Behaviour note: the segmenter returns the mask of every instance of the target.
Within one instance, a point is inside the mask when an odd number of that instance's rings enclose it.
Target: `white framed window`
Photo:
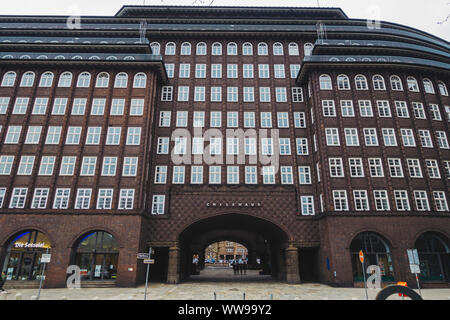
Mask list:
[[[79,144],[81,135],[82,127],[74,127],[70,126],[67,130],[66,140],[65,144],[68,145],[77,145]]]
[[[162,89],[161,97],[161,101],[172,101],[173,95],[173,86],[163,86]]]
[[[78,191],[77,192],[75,204],[75,209],[89,209],[90,207],[91,196],[92,194],[92,189],[86,188],[80,188],[76,190]]]
[[[238,120],[239,120],[238,116],[238,112],[227,112],[227,127],[230,128],[237,128],[239,125]]]
[[[288,48],[288,54],[291,56],[298,56],[299,54],[299,48],[297,44],[295,43],[289,43]]]
[[[176,44],[172,42],[170,42],[166,44],[165,51],[165,55],[175,55],[176,49]]]
[[[9,208],[24,208],[28,191],[28,188],[14,188],[12,194],[9,206]]]
[[[251,43],[247,42],[242,45],[242,54],[245,55],[249,56],[253,55],[253,47]]]
[[[176,127],[187,127],[188,117],[188,112],[186,111],[177,111],[176,116]],[[163,114],[160,113],[161,117]],[[160,121],[163,122],[163,120]],[[167,128],[167,125],[166,126]]]
[[[262,172],[263,184],[275,184],[275,167],[271,166],[265,166],[263,167],[262,168]]]
[[[364,128],[363,130],[365,141],[366,146],[378,146],[378,140],[377,133],[375,128]]]
[[[402,137],[403,145],[406,147],[416,147],[416,144],[413,131],[412,129],[400,129],[400,130]]]
[[[255,128],[256,124],[255,116],[255,112],[244,112],[244,128]]]
[[[400,78],[400,77],[394,75],[390,77],[391,89],[394,91],[403,91],[403,87],[402,82]]]
[[[431,116],[431,119],[434,120],[438,121],[442,121],[441,112],[440,114],[439,106],[435,104],[430,104],[429,107],[430,112]]]
[[[385,82],[384,78],[380,75],[374,75],[372,79],[373,83],[374,90],[386,90]]]
[[[204,102],[205,100],[205,87],[203,86],[198,86],[194,87],[194,101],[197,102]]]
[[[363,117],[373,117],[373,112],[372,105],[370,100],[360,100],[358,101],[360,112],[360,116]]]
[[[270,87],[261,87],[259,88],[260,94],[260,102],[271,102],[270,89]]]
[[[289,128],[289,119],[288,112],[277,112],[277,123],[279,128]]]
[[[450,161],[444,161],[444,164],[445,174],[448,180],[449,178],[450,180]]]
[[[227,166],[227,184],[239,184],[239,166]]]
[[[300,87],[292,87],[292,102],[295,103],[302,102],[304,101],[303,96],[303,89]]]
[[[438,84],[439,91],[442,96],[449,96],[448,92],[447,87],[444,82],[439,81]]]
[[[9,97],[0,97],[0,114],[6,114],[7,110],[9,105],[10,99]],[[36,101],[41,98],[36,98],[35,102]],[[44,112],[45,114],[45,109]],[[36,102],[35,103],[36,105]]]
[[[339,146],[340,144],[339,133],[337,128],[325,128],[326,139],[328,147],[329,146]]]
[[[429,177],[432,179],[441,179],[441,177],[437,160],[429,159],[425,160],[425,161]]]
[[[191,184],[203,184],[203,166],[192,166],[191,169]]]
[[[238,51],[237,44],[233,42],[232,42],[227,44],[227,55],[237,55],[237,49]]]
[[[407,79],[408,90],[412,92],[420,92],[417,80],[413,77],[409,76]]]
[[[293,176],[292,167],[282,166],[280,168],[281,184],[293,184]]]
[[[330,173],[331,177],[336,178],[344,177],[343,163],[342,158],[329,158],[329,165]]]
[[[238,155],[239,153],[239,138],[226,138],[227,146],[227,155]]]
[[[62,176],[72,176],[74,173],[75,165],[76,161],[76,157],[74,156],[64,156],[63,158],[62,156],[60,171],[59,175]]]
[[[419,130],[419,136],[422,147],[427,148],[433,148],[433,145],[430,132],[429,130]]]
[[[42,126],[29,126],[25,141],[25,144],[37,144],[39,143],[42,129]]]
[[[209,151],[210,155],[218,155],[222,154],[222,138],[220,137],[212,137],[210,138],[210,142]]]
[[[222,47],[221,43],[216,42],[212,44],[211,54],[215,56],[220,55],[222,55]]]
[[[272,113],[270,112],[262,112],[260,113],[261,123],[261,128],[271,128],[272,126]]]
[[[258,64],[258,77],[261,78],[270,78],[269,65],[270,64]]]
[[[261,149],[262,155],[273,155],[274,152],[273,147],[273,139],[271,138],[262,138],[261,141]]]
[[[414,191],[414,197],[417,211],[429,211],[430,209],[429,205],[428,198],[426,191]]]
[[[192,154],[195,155],[202,155],[204,152],[204,139],[201,137],[193,137],[192,148]]]
[[[257,167],[255,166],[246,166],[245,169],[245,184],[257,184],[258,179],[257,178]]]
[[[410,205],[408,197],[408,192],[405,190],[394,190],[394,197],[396,205],[397,211],[410,211]]]
[[[411,178],[423,178],[422,172],[419,159],[407,159],[408,170]]]
[[[128,177],[132,177],[137,175],[138,161],[138,157],[124,157],[122,173],[122,176]]]
[[[339,75],[337,78],[338,89],[341,90],[350,90],[350,82],[348,76],[344,75]]]
[[[138,73],[134,76],[133,83],[133,88],[146,88],[147,79],[147,75],[144,73]]]
[[[222,100],[222,87],[211,87],[211,94],[210,101],[213,102],[221,102]]]
[[[21,134],[22,126],[9,126],[8,129],[4,143],[7,144],[16,144],[20,141],[19,140]]]
[[[322,100],[322,105],[323,113],[324,117],[334,117],[336,116],[336,112],[334,100]]]
[[[180,102],[185,102],[189,101],[189,86],[179,86],[178,88],[178,92],[177,101]]]
[[[252,138],[246,137],[244,140],[244,149],[245,155],[256,155],[257,153],[257,147],[256,138]]]
[[[378,113],[380,117],[392,117],[389,101],[377,101],[377,103]]]
[[[180,55],[191,55],[191,44],[187,42],[185,42],[181,44]]]
[[[449,210],[446,198],[445,193],[444,191],[434,191],[433,193],[434,203],[435,201],[436,210],[440,212],[445,212],[449,211]]]
[[[300,199],[301,205],[301,209],[302,215],[306,216],[309,215],[315,215],[314,204],[314,200],[313,196],[301,196]]]
[[[221,167],[219,166],[210,166],[209,169],[209,184],[221,184]]]
[[[102,98],[94,98],[92,104],[91,111],[91,115],[104,115],[104,111],[105,107],[106,99]]]
[[[302,185],[308,185],[312,183],[311,174],[311,168],[308,166],[299,166],[298,168],[299,180],[299,184]]]
[[[416,119],[426,119],[426,116],[423,104],[419,102],[414,102],[412,103],[414,114]]]
[[[17,97],[19,98],[16,98],[12,114],[25,114],[27,111],[29,102],[29,98],[21,97]]]
[[[171,121],[171,111],[160,111],[159,126],[160,127],[170,127]],[[178,114],[177,115],[178,117]]]
[[[296,79],[300,70],[301,65],[299,64],[290,64],[290,75],[291,79]]]
[[[196,55],[206,55],[207,53],[207,47],[206,43],[202,42],[201,42],[197,44],[196,49]]]
[[[45,144],[59,144],[61,133],[62,127],[58,126],[49,126],[48,128],[46,140]]]
[[[237,78],[238,76],[238,65],[236,64],[227,64],[227,78]]]
[[[18,170],[17,173],[17,175],[31,175],[33,169],[35,158],[35,156],[21,156],[21,157]]]
[[[117,74],[115,78],[114,87],[115,88],[127,88],[128,82],[128,74],[123,72],[122,72],[118,74]]]
[[[432,80],[427,79],[423,79],[423,84],[425,92],[426,93],[431,94],[435,94],[434,86],[433,85],[431,81]]]
[[[280,43],[278,42],[273,44],[273,55],[278,56],[285,54],[283,52],[283,45]]]
[[[220,78],[222,78],[222,64],[212,64],[211,67],[211,78],[215,79]]]
[[[174,78],[174,73],[175,65],[172,63],[167,63],[166,65],[165,63],[165,67],[167,74],[168,78]]]
[[[319,78],[320,91],[321,90],[332,90],[332,84],[331,77],[328,75],[321,75]]]
[[[404,177],[403,170],[402,166],[401,159],[395,158],[388,158],[387,160],[389,168],[390,176],[394,178],[402,178]]]
[[[349,168],[351,177],[357,177],[355,178],[364,177],[364,171],[362,158],[350,158],[348,159],[349,163]]]
[[[274,77],[277,79],[284,79],[285,77],[285,68],[284,64],[274,64]]]
[[[14,163],[14,159],[15,157],[11,155],[3,155],[1,156],[0,157],[0,175],[10,175],[13,163]]]
[[[203,111],[194,111],[193,123],[193,127],[196,128],[203,128],[205,125],[205,112]]]
[[[358,146],[360,145],[359,141],[358,130],[355,128],[346,128],[344,129],[346,144],[347,146],[352,147]]]
[[[267,44],[262,42],[258,44],[258,55],[263,56],[267,56],[268,54],[268,46]]]
[[[112,207],[113,193],[113,189],[99,189],[98,192],[97,202],[96,209],[111,209]]]
[[[344,190],[333,190],[333,197],[334,207],[335,211],[348,211],[349,209],[348,205],[347,192]]]
[[[117,157],[104,157],[103,159],[102,176],[114,176],[116,175],[117,161]]]
[[[368,197],[368,194],[366,190],[354,190],[353,193],[355,206],[355,210],[358,211],[369,211],[370,209]]]
[[[83,176],[94,176],[96,167],[97,157],[83,157],[80,175]]]
[[[172,183],[175,184],[184,184],[185,182],[185,167],[183,166],[174,166],[173,169]]]
[[[210,127],[213,128],[220,128],[222,124],[221,125],[221,121],[222,113],[219,111],[211,111],[210,116]]]
[[[187,64],[181,63],[179,69],[179,78],[189,78],[190,76],[190,64]]]
[[[287,91],[285,87],[276,87],[275,90],[275,94],[276,102],[287,102]]]
[[[165,195],[153,195],[152,202],[152,209],[151,213],[154,214],[159,215],[164,214],[165,208]]]
[[[52,111],[52,115],[64,115],[66,110],[67,102],[68,99],[66,98],[55,98]]]
[[[35,73],[30,71],[25,73],[24,73],[21,80],[20,85],[20,87],[32,87],[34,83],[35,75]]]
[[[77,85],[75,86],[82,88],[88,88],[90,85],[91,78],[91,74],[88,72],[83,72],[78,75]]]
[[[65,87],[67,88],[71,86],[72,81],[72,77],[73,77],[71,72],[65,72],[61,74],[58,83],[58,87]]]
[[[55,162],[56,157],[54,156],[44,156],[41,158],[41,162],[38,175],[39,174],[41,176],[49,176],[53,175],[53,173]]]
[[[392,128],[382,128],[382,132],[384,144],[387,147],[397,146],[397,142],[395,132],[396,131]]]
[[[342,117],[355,117],[354,109],[352,100],[341,100],[340,103],[341,107],[341,111]]]
[[[250,79],[254,78],[254,68],[253,64],[243,64],[243,77],[246,79]]]
[[[306,156],[309,155],[308,143],[308,139],[306,138],[296,138],[297,154],[298,155],[302,156]]]
[[[154,183],[157,184],[166,184],[167,180],[167,166],[156,166],[155,169],[155,174]]]
[[[386,190],[374,190],[373,193],[374,195],[375,207],[377,211],[389,211],[390,209],[388,194]]]
[[[5,73],[2,80],[1,86],[4,87],[13,87],[15,83],[16,77],[16,73],[12,71],[8,71],[10,72]]]
[[[127,132],[127,136],[126,145],[140,145],[141,132],[141,128],[139,127],[129,127]]]
[[[238,102],[238,87],[227,87],[227,102]]]
[[[34,104],[32,112],[33,115],[45,115],[47,108],[48,102],[48,98],[36,98]],[[9,99],[8,97],[8,101],[9,103]],[[17,99],[16,102],[17,104]],[[6,106],[8,105],[7,103]]]
[[[306,116],[305,112],[294,112],[294,122],[295,128],[306,128]]]
[[[71,189],[67,188],[57,188],[55,192],[53,205],[53,209],[67,209],[68,207],[70,196]]]
[[[368,90],[368,86],[367,79],[365,76],[361,75],[357,75],[355,78],[355,84],[356,90]]]
[[[169,137],[158,137],[157,150],[157,154],[168,154],[169,152]]]
[[[107,88],[109,85],[109,74],[105,72],[101,72],[103,73],[98,74],[96,81],[96,87],[99,88]]]
[[[291,149],[290,138],[279,138],[279,143],[280,155],[291,155]]]
[[[206,64],[196,64],[195,67],[195,78],[206,78]]]
[[[381,158],[369,158],[368,161],[369,169],[371,177],[384,177],[384,172]]]
[[[120,144],[121,132],[121,127],[108,127],[107,135],[106,140],[106,145],[118,145]]]
[[[246,102],[253,102],[255,101],[254,96],[254,88],[252,87],[244,87],[243,90],[243,101]]]
[[[86,140],[86,145],[98,145],[100,142],[101,133],[102,129],[101,127],[88,127],[87,135]]]
[[[124,114],[125,100],[126,99],[112,99],[110,113],[110,115],[115,116],[119,116]]]
[[[74,115],[84,115],[85,113],[86,106],[87,102],[87,99],[85,98],[75,98],[73,103],[72,108],[71,114]]]
[[[395,101],[395,105],[397,116],[397,117],[402,118],[410,118],[409,113],[407,105],[408,104],[404,101]]]
[[[436,131],[436,137],[438,144],[439,147],[443,149],[449,149],[449,144],[447,138],[446,132],[444,131]]]
[[[119,198],[119,204],[118,209],[121,210],[132,210],[134,205],[135,189],[120,189]]]

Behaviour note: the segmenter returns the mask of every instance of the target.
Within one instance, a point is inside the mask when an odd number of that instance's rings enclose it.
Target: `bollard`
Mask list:
[[[214,294],[214,300],[217,300],[217,296],[215,291]]]
[[[22,300],[22,294],[21,293],[17,293],[15,296],[15,300]]]
[[[7,293],[6,292],[2,292],[0,295],[0,300],[7,300]]]
[[[246,300],[245,291],[243,294],[243,300]]]

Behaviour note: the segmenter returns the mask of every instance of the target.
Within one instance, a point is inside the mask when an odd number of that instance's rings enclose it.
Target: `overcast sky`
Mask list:
[[[450,42],[450,0],[321,0],[261,0],[255,1],[243,0],[146,0],[146,5],[189,5],[238,6],[317,6],[318,1],[322,7],[341,7],[350,18],[360,18],[364,19],[377,17],[381,20],[407,25],[438,36]],[[78,12],[82,15],[113,15],[124,5],[142,5],[144,0],[12,0],[3,0],[0,11],[1,15],[71,15]]]

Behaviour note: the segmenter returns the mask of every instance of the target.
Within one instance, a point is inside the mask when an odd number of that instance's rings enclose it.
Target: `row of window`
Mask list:
[[[177,102],[186,102],[190,101],[190,86],[177,86]],[[194,86],[193,102],[206,102],[206,87],[202,86]],[[242,87],[242,96],[241,98],[243,102],[255,102],[255,87]],[[271,102],[272,98],[272,87],[259,87],[259,102]],[[210,91],[210,102],[222,102],[222,87],[218,86],[214,86],[207,89]],[[239,87],[227,87],[226,98],[226,102],[239,102]],[[287,87],[275,87],[275,101],[281,103],[288,102],[287,91]],[[174,91],[173,86],[162,86],[161,101],[173,101]],[[293,87],[291,90],[291,102],[303,102],[303,92],[301,87]]]
[[[222,64],[211,64],[210,69],[210,79],[218,79],[222,78],[224,73]],[[226,78],[231,79],[237,79],[239,76],[239,64],[226,64]],[[242,77],[245,79],[251,79],[255,78],[254,64],[242,64]],[[263,79],[268,79],[271,77],[270,64],[258,64],[258,78]],[[282,79],[286,78],[285,64],[273,64],[273,77],[276,79]],[[191,78],[191,65],[187,63],[181,63],[179,66],[178,78]],[[195,69],[194,76],[198,79],[205,79],[207,76],[207,64],[195,64]],[[290,64],[290,78],[296,78],[300,69],[300,64]],[[175,73],[175,64],[167,63],[165,67],[169,78],[173,78]]]
[[[42,97],[35,97],[34,104],[32,110],[32,115],[46,115],[50,98]],[[30,97],[17,97],[14,102],[12,114],[18,114],[22,115],[27,113],[30,102]],[[64,97],[58,97],[54,99],[51,115],[65,115],[68,103],[68,98]],[[99,115],[103,116],[105,114],[106,102],[106,98],[93,98],[90,110],[90,115]],[[111,100],[110,109],[110,115],[115,116],[119,116],[124,115],[126,100],[121,98],[119,99],[115,98]],[[87,104],[87,98],[74,98],[72,106],[71,115],[85,115]],[[129,112],[129,116],[142,116],[144,109],[144,99],[131,99],[130,103]],[[7,114],[10,102],[10,97],[0,97],[0,114]]]
[[[232,111],[234,112],[226,112],[226,124],[228,128],[239,128],[239,112]],[[175,127],[188,127],[189,111],[176,111],[176,118]],[[243,120],[244,128],[256,128],[256,112],[243,112]],[[209,113],[210,119],[210,128],[220,128],[222,125],[222,111],[212,111]],[[197,127],[201,128],[205,127],[205,111],[193,111],[193,127]],[[272,112],[259,112],[261,128],[272,128]],[[159,123],[159,127],[170,127],[171,123],[172,111],[160,111]],[[279,128],[289,128],[289,112],[277,112],[277,124]],[[306,118],[304,112],[294,112],[294,122],[295,128],[306,128]]]
[[[392,128],[382,128],[381,131],[384,146],[389,147],[395,147],[399,145],[397,141],[396,133],[396,129]],[[345,128],[343,129],[345,136],[345,142],[347,146],[354,147],[360,146],[358,128]],[[363,128],[364,142],[366,146],[370,147],[379,146],[377,128]],[[325,128],[326,142],[328,146],[340,146],[339,128]],[[402,139],[403,146],[408,147],[417,147],[413,129],[400,129],[400,132]],[[422,147],[427,148],[434,148],[432,136],[429,130],[420,130],[419,128],[418,133],[419,139]],[[444,131],[436,131],[435,135],[439,148],[444,149],[449,149],[449,145],[446,132]]]
[[[195,55],[208,55],[208,45],[204,42],[200,42],[196,44]],[[269,44],[262,42],[257,44],[257,54],[261,56],[267,56],[269,53]],[[277,42],[272,45],[272,54],[276,56],[280,56],[284,55],[284,48],[283,43]],[[238,45],[234,42],[226,43],[226,55],[238,55]],[[253,44],[249,42],[246,42],[241,45],[242,55],[253,56]],[[177,45],[173,42],[168,42],[165,47],[164,55],[175,55]],[[288,54],[291,56],[299,56],[299,47],[297,43],[288,43]],[[222,55],[222,49],[223,45],[219,42],[216,42],[211,45],[211,55]],[[185,42],[180,45],[180,55],[191,55],[191,45],[189,42]],[[157,55],[161,54],[161,45],[157,42],[152,42],[150,45],[152,49],[152,53]],[[310,55],[314,46],[310,43],[306,43],[304,46],[304,55]]]
[[[52,87],[55,76],[53,72],[48,71],[41,74],[38,85],[40,87]],[[67,88],[72,86],[73,75],[72,72],[67,71],[60,74],[57,86],[60,87]],[[36,75],[31,70],[23,74],[20,81],[20,87],[32,87],[34,84]],[[100,88],[105,88],[109,87],[110,79],[109,73],[105,72],[100,72],[96,78],[95,87]],[[17,75],[15,71],[10,71],[4,74],[1,84],[2,87],[13,87],[16,82]],[[91,74],[88,72],[83,72],[78,75],[76,86],[82,88],[88,88],[91,84]],[[128,84],[128,73],[122,72],[115,75],[114,88],[127,88]],[[146,73],[138,73],[134,76],[133,83],[133,88],[146,88],[147,78]]]
[[[356,90],[368,90],[369,88],[367,77],[363,75],[356,75],[354,78],[354,83]],[[351,90],[350,78],[346,75],[339,75],[337,78],[337,86],[339,90]],[[333,90],[332,78],[328,75],[324,74],[319,77],[320,89],[323,90]],[[380,75],[375,75],[372,77],[373,87],[374,90],[386,90],[386,86],[384,77]],[[403,91],[403,84],[401,78],[393,74],[390,78],[390,83],[392,91]],[[415,77],[409,76],[407,79],[407,87],[409,91],[416,92],[420,92],[418,82]],[[431,80],[425,78],[422,82],[425,92],[431,94],[435,94],[435,90]],[[440,94],[444,96],[448,96],[448,91],[444,82],[438,80],[438,86]]]
[[[374,117],[372,102],[369,100],[358,100],[359,112],[361,117]],[[355,112],[353,102],[352,100],[340,100],[341,117],[355,117]],[[380,118],[392,117],[390,102],[386,100],[377,100],[376,105],[378,112]],[[335,101],[333,100],[322,100],[322,109],[324,117],[337,117]],[[406,101],[394,101],[395,106],[396,116],[399,118],[410,118],[410,113],[408,105]],[[423,103],[419,102],[412,102],[412,110],[416,119],[427,119],[425,109]],[[439,105],[435,104],[429,104],[428,110],[432,120],[443,121]],[[445,112],[450,123],[450,106],[445,106]]]
[[[48,126],[45,140],[45,144],[54,145],[60,144],[62,133],[62,126]],[[83,128],[78,126],[69,126],[67,130],[65,142],[66,145],[76,145],[80,144],[82,132]],[[102,127],[87,127],[86,134],[85,145],[99,145],[101,139]],[[29,126],[24,143],[27,144],[39,144],[43,130],[43,126]],[[9,126],[5,137],[4,144],[17,144],[19,143],[22,131],[22,126]],[[121,127],[108,127],[105,145],[120,145],[122,129]],[[126,145],[140,145],[141,141],[141,127],[128,127],[126,137]],[[0,135],[2,131],[2,127],[0,125]]]
[[[50,188],[35,188],[30,208],[33,209],[48,209],[48,202],[50,194]],[[56,188],[53,202],[52,209],[68,209],[70,199],[71,189],[69,188]],[[28,188],[14,188],[12,192],[9,204],[9,208],[21,209],[25,208],[28,192]],[[113,188],[98,189],[96,209],[112,209],[114,190]],[[120,189],[117,209],[122,210],[132,210],[134,205],[135,189]],[[78,188],[77,190],[74,209],[90,209],[92,190],[91,188]],[[0,188],[0,209],[4,206],[6,192],[7,188]]]
[[[56,156],[42,156],[39,168],[37,174],[40,176],[53,176],[56,166],[57,168]],[[77,160],[77,156],[63,156],[59,165],[59,176],[74,176]],[[116,176],[116,172],[120,164],[117,157],[109,156],[103,158],[103,164],[101,170],[101,176]],[[97,160],[97,156],[86,156],[82,158],[81,169],[79,175],[82,176],[94,176],[96,172]],[[138,157],[124,157],[122,165],[122,176],[127,177],[136,177],[138,168]],[[25,155],[20,158],[19,164],[16,175],[31,175],[32,173],[36,157],[32,155]],[[14,164],[15,156],[11,155],[2,155],[0,158],[0,175],[11,175],[13,166]]]
[[[404,178],[403,161],[399,158],[387,158],[386,160],[391,178]],[[357,178],[361,178],[365,177],[364,167],[362,158],[348,158],[348,167],[351,177]],[[328,160],[330,176],[333,178],[342,178],[345,176],[344,169],[344,163],[342,158],[329,158]],[[404,160],[407,166],[407,171],[410,178],[423,178],[422,166],[419,159],[408,159],[410,158]],[[372,177],[384,177],[383,163],[381,158],[368,158],[367,162],[371,178]],[[425,159],[426,171],[430,179],[441,179],[441,175],[439,167],[438,161],[433,159]],[[450,179],[450,161],[444,161],[444,164],[447,178]]]

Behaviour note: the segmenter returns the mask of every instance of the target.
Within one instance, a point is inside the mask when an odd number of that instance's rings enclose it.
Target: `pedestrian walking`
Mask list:
[[[244,275],[246,275],[246,272],[248,263],[248,259],[246,258],[244,258],[243,263],[243,267]]]
[[[243,272],[243,260],[241,257],[238,261],[239,271],[239,272],[242,276]]]
[[[232,261],[232,264],[234,275],[237,275],[238,273],[238,267],[237,262],[234,258]]]

